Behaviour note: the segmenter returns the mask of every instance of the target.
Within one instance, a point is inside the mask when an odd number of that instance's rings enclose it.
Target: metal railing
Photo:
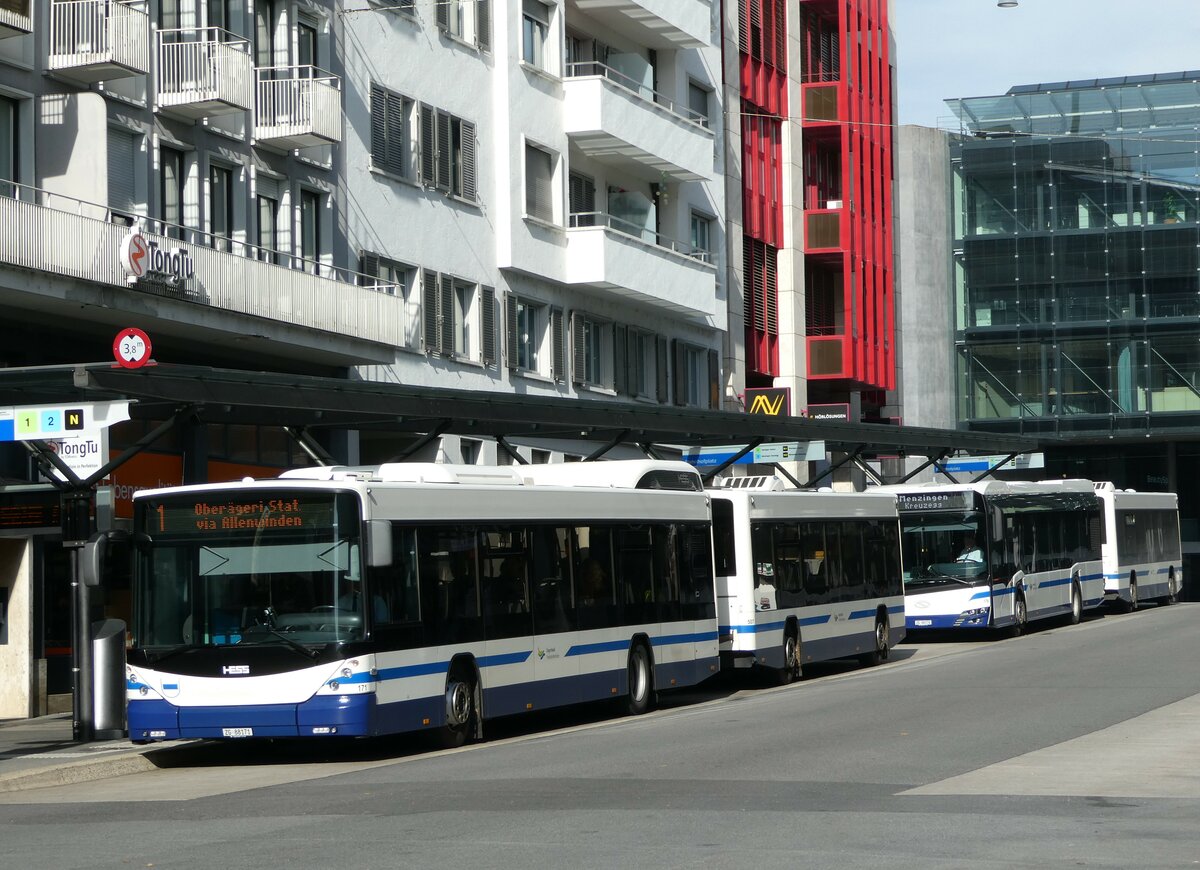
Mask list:
[[[12,182],[0,182],[0,263],[127,289],[132,281],[121,264],[120,249],[125,238],[133,229],[141,233],[148,245],[186,254],[194,265],[195,276],[177,285],[144,285],[147,292],[308,328],[399,346],[405,344],[405,301],[394,285],[367,275],[287,253],[150,218],[122,213],[98,204]]]
[[[52,0],[50,7],[50,49],[49,64],[51,69],[69,69],[98,64],[112,63],[145,73],[150,67],[149,16],[142,4],[126,3],[113,0]]]
[[[257,81],[255,134],[258,139],[285,139],[309,134],[330,141],[339,141],[341,137],[341,103],[340,78],[311,65],[256,68]]]
[[[646,101],[661,107],[677,117],[704,129],[708,129],[710,124],[708,115],[694,110],[673,100],[617,70],[602,63],[594,61],[567,64],[567,78],[601,77]]]
[[[219,27],[166,29],[159,31],[158,94],[160,105],[171,106],[218,100],[243,109],[250,109],[252,96],[252,66],[248,41]]]
[[[713,256],[712,252],[662,234],[634,223],[603,212],[577,212],[569,215],[569,227],[573,229],[581,228],[602,227],[612,230],[624,236],[636,239],[648,245],[668,251],[707,264],[713,264]]]
[[[27,33],[32,32],[32,0],[9,0],[9,2],[0,3],[0,32],[6,28]]]

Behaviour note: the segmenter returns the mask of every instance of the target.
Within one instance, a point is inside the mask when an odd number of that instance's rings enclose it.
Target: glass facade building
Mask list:
[[[958,418],[970,428],[1078,438],[1169,437],[1200,428],[1200,76],[1199,72],[1016,87],[1003,96],[947,101],[960,119],[963,133],[951,142]]]

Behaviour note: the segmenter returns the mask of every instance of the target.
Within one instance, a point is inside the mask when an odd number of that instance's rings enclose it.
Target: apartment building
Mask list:
[[[0,0],[0,367],[29,366],[107,359],[117,330],[136,325],[151,335],[157,361],[584,399],[710,408],[720,406],[727,301],[720,5],[702,0],[153,0]],[[22,611],[28,631],[3,654],[31,675],[16,699],[0,692],[0,716],[40,709],[70,681],[62,648],[69,643],[66,555],[53,532],[0,529],[8,612]],[[193,425],[118,471],[112,514],[128,516],[128,492],[146,486],[243,476],[307,461],[282,432],[265,428]],[[377,461],[397,454],[393,438],[349,432],[330,436],[329,449],[344,462]],[[428,447],[430,459],[494,461],[496,445],[448,437]],[[39,479],[24,450],[0,444],[0,487]],[[519,447],[534,462],[590,448],[553,441]],[[145,433],[147,424],[119,424],[110,431],[108,449],[116,452]],[[121,591],[109,590],[104,610],[121,616]]]

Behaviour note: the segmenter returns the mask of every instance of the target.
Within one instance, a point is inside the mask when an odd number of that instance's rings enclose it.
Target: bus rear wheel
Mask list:
[[[650,657],[644,644],[636,643],[630,650],[627,668],[629,691],[626,703],[627,712],[631,715],[641,715],[650,710],[653,704],[654,693],[653,688],[653,674]]]
[[[1138,596],[1137,581],[1136,574],[1130,578],[1128,612],[1134,612],[1138,610],[1140,605]]]
[[[1081,592],[1077,580],[1072,580],[1070,608],[1069,624],[1075,625],[1080,623],[1082,616],[1082,603]]]
[[[1176,583],[1175,575],[1172,568],[1168,578],[1168,587],[1166,595],[1160,598],[1158,602],[1160,606],[1165,606],[1173,604],[1178,600],[1178,589]]]
[[[796,633],[790,626],[785,633],[783,649],[783,656],[784,662],[782,667],[774,670],[775,682],[779,685],[787,685],[799,679],[801,673],[799,640]]]
[[[871,666],[881,664],[889,658],[890,627],[886,619],[882,616],[877,616],[874,634],[874,648],[871,652],[863,654],[858,659],[863,666]]]
[[[1014,601],[1014,620],[1011,631],[1012,637],[1019,637],[1025,633],[1027,626],[1028,618],[1025,600],[1022,595],[1017,594]]]
[[[445,748],[456,748],[462,746],[474,737],[479,736],[478,684],[473,673],[468,672],[464,666],[458,666],[451,674],[448,680],[445,697],[446,705],[446,722],[439,735],[441,745]]]

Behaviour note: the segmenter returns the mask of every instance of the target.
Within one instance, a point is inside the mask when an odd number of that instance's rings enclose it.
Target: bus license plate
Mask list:
[[[914,626],[932,626],[932,619],[914,619]]]
[[[249,737],[253,736],[253,729],[249,727],[241,727],[237,728],[222,728],[222,737],[236,738]]]

